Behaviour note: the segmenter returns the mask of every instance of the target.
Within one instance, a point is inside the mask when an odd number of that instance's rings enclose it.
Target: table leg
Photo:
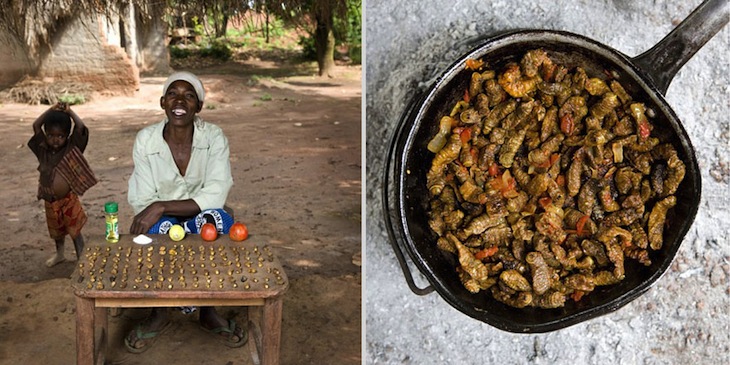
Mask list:
[[[76,297],[76,339],[77,365],[93,365],[95,352],[95,316],[94,299],[78,297]]]
[[[265,300],[262,319],[262,348],[261,359],[262,365],[279,365],[280,349],[281,329],[283,302],[281,298],[276,298],[269,298]]]
[[[96,307],[95,310],[95,324],[94,328],[99,328],[100,331],[98,339],[95,339],[95,349],[97,352],[95,355],[97,364],[105,364],[106,356],[108,349],[109,336],[108,325],[108,308],[104,307]]]

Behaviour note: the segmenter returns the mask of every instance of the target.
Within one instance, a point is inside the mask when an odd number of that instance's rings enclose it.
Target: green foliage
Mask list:
[[[345,43],[352,46],[361,46],[362,30],[362,0],[347,0],[347,11],[345,19],[335,15],[333,29],[337,43]]]
[[[360,64],[362,58],[361,54],[362,42],[362,0],[346,0],[346,4],[347,10],[344,16],[335,13],[333,19],[333,32],[336,44],[345,44],[348,48],[348,57],[356,64]],[[300,36],[298,44],[302,47],[302,55],[305,60],[317,60],[317,51],[314,37],[310,34],[308,37]]]
[[[260,98],[261,101],[269,101],[273,100],[273,96],[268,93],[264,93]]]
[[[206,45],[207,44],[202,45],[199,51],[199,54],[204,57],[209,57],[224,61],[229,60],[232,56],[232,52],[226,41],[222,40],[214,40]]]
[[[305,60],[317,60],[317,52],[315,43],[315,39],[311,36],[300,36],[298,43],[302,48],[302,55]]]
[[[347,23],[344,29],[344,42],[349,46],[348,55],[354,64],[361,64],[362,58],[362,4],[361,0],[347,0]]]
[[[270,76],[253,75],[248,81],[247,84],[249,86],[254,86],[258,85],[261,81],[262,80],[272,80],[274,79]]]
[[[301,52],[301,60],[312,61],[317,59],[317,46],[312,33],[315,15],[333,20],[332,29],[338,49],[347,49],[347,58],[357,64],[361,63],[362,41],[362,0],[287,0],[280,2],[261,2],[257,1],[241,2],[189,2],[178,0],[170,0],[170,15],[172,19],[168,20],[170,27],[188,26],[197,36],[197,41],[188,42],[184,45],[173,45],[169,47],[171,59],[182,62],[195,62],[199,58],[224,61],[232,59],[236,54],[245,57],[260,51],[274,51],[278,55],[294,52]],[[180,24],[181,15],[172,14],[187,14],[187,23]],[[232,25],[229,27],[221,27],[221,23]],[[226,18],[233,22],[226,23]],[[307,31],[302,35],[301,30]]]
[[[58,101],[66,103],[69,105],[75,105],[84,104],[86,101],[85,96],[81,94],[64,93],[58,97]]]
[[[360,44],[351,46],[350,47],[348,51],[348,55],[354,64],[358,64],[358,65],[362,63],[362,48]]]
[[[266,30],[266,25],[265,21],[260,24],[251,21],[242,23],[243,27],[239,30],[235,29],[230,29],[226,32],[228,37],[240,37],[253,34],[260,34],[261,36],[265,36]],[[283,36],[289,31],[284,21],[272,15],[268,18],[268,31],[271,38]]]
[[[282,36],[287,32],[287,28],[285,26],[284,22],[278,18],[270,17],[269,20],[269,33],[270,37],[277,37]]]
[[[190,56],[194,53],[190,48],[185,48],[178,45],[171,45],[169,48],[171,58],[176,59],[181,59],[186,58]]]
[[[249,29],[250,27],[249,28],[248,26],[243,29],[229,28],[226,33],[226,38],[244,38],[247,34],[251,32]]]
[[[231,59],[233,52],[227,41],[223,40],[215,40],[211,42],[204,41],[199,44],[186,45],[171,45],[169,48],[171,58],[176,59],[182,59],[194,56],[206,57],[224,61]]]
[[[205,30],[204,25],[200,22],[198,17],[193,15],[192,20],[193,20],[193,24],[192,28],[195,34],[200,35],[205,34]]]

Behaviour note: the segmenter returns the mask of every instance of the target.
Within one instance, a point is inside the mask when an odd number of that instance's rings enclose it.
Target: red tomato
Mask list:
[[[242,241],[248,238],[248,231],[247,226],[240,222],[235,222],[231,227],[229,231],[229,236],[231,240],[236,241]]]
[[[208,242],[216,240],[218,233],[216,227],[211,223],[204,223],[200,230],[200,235],[203,240]]]

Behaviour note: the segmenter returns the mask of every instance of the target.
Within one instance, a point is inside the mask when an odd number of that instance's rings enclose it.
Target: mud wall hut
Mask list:
[[[59,8],[52,8],[42,11],[31,9],[23,15],[27,18],[14,27],[0,27],[0,48],[10,51],[0,53],[0,90],[7,88],[26,78],[43,80],[47,82],[65,81],[85,84],[94,92],[115,95],[128,95],[139,89],[139,75],[169,73],[169,56],[167,50],[167,27],[161,16],[155,16],[145,9],[141,10],[136,6],[127,4],[118,8],[97,12],[88,10],[77,12]],[[38,28],[37,22],[47,22],[46,26]],[[57,16],[49,15],[55,11]]]

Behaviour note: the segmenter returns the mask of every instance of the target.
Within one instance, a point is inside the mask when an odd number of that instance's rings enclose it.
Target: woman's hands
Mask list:
[[[185,200],[171,201],[159,201],[152,203],[134,217],[130,230],[130,234],[146,234],[152,226],[158,222],[163,215],[182,217],[191,217],[202,211],[195,201],[190,198]]]
[[[134,217],[130,229],[130,234],[142,234],[147,233],[152,226],[161,218],[165,211],[164,205],[160,202],[155,202],[148,206]]]

